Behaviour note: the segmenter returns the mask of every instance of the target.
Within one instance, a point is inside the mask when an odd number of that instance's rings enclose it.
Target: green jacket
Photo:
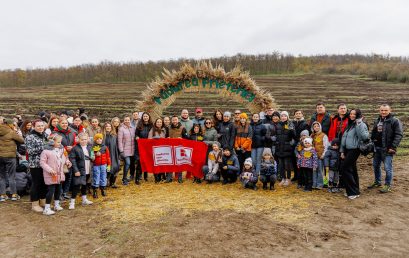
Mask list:
[[[24,144],[24,140],[22,136],[20,136],[9,127],[8,125],[4,124],[0,125],[0,157],[3,158],[16,158],[16,154],[17,144],[18,143]]]

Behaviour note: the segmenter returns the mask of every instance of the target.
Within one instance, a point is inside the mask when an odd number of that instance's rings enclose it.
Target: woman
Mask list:
[[[215,110],[215,111],[213,115],[213,125],[215,129],[216,129],[218,133],[219,131],[219,123],[220,125],[223,121],[223,112],[219,109]]]
[[[242,113],[239,115],[240,121],[236,128],[235,146],[236,154],[237,154],[240,165],[240,171],[242,171],[244,162],[247,158],[251,157],[251,147],[252,143],[253,131],[252,126],[247,122],[248,117],[246,113]]]
[[[107,179],[108,179],[109,186],[112,188],[117,188],[116,183],[115,185],[116,180],[120,167],[120,161],[118,145],[118,138],[116,133],[113,129],[113,127],[111,123],[110,122],[106,122],[103,127],[104,143],[108,148],[109,150],[111,162],[111,169]]]
[[[213,144],[217,142],[217,139],[218,137],[216,129],[215,130],[213,122],[211,119],[207,118],[204,122],[203,138],[204,144],[205,142],[208,146],[208,150],[207,153],[209,153],[213,148]]]
[[[82,132],[86,132],[86,129],[83,127],[81,118],[79,116],[75,116],[73,120],[73,125],[72,123],[71,128],[75,130],[76,132],[76,134],[78,134]]]
[[[295,130],[292,124],[289,120],[289,115],[287,111],[282,111],[280,115],[280,121],[277,125],[276,132],[276,142],[275,147],[276,154],[278,158],[278,165],[279,169],[278,170],[281,175],[282,180],[279,184],[283,186],[287,186],[292,183],[290,182],[291,177],[292,165],[291,156],[293,155],[293,151],[292,142],[294,142],[295,136]]]
[[[166,138],[170,137],[169,136],[169,130],[171,122],[171,120],[169,116],[165,116],[163,119],[163,124],[166,131]]]
[[[253,166],[257,175],[260,175],[261,161],[264,148],[265,141],[266,129],[265,125],[261,123],[260,117],[258,113],[254,113],[252,116],[251,126],[252,130],[251,156],[251,157],[253,164]]]
[[[194,123],[193,126],[190,131],[189,139],[195,141],[203,142],[204,139],[201,124],[199,123]],[[193,183],[197,183],[200,184],[201,182],[201,178],[195,177]],[[187,176],[185,177],[189,178],[191,176],[191,172],[187,172]]]
[[[343,174],[342,178],[344,182],[345,187],[348,198],[352,200],[360,196],[359,185],[359,179],[357,171],[357,167],[356,163],[359,156],[360,152],[359,146],[365,141],[369,140],[369,133],[367,125],[362,121],[363,119],[360,109],[352,109],[350,113],[348,125],[344,132],[343,136],[342,136],[340,149],[341,157],[344,160],[342,164],[341,170]]]
[[[42,152],[47,145],[47,139],[48,135],[44,132],[45,128],[44,122],[41,120],[35,120],[33,123],[34,129],[25,139],[25,143],[28,155],[29,166],[30,168],[30,173],[32,177],[32,183],[30,193],[30,198],[32,205],[32,210],[36,212],[43,212],[43,208],[41,208],[45,206],[45,200],[47,191],[47,187],[45,184],[43,174],[43,170],[40,165],[40,157]]]
[[[148,139],[155,139],[166,138],[166,130],[163,125],[163,121],[161,118],[157,118],[154,123],[153,126],[149,132],[148,137]],[[159,174],[154,174],[155,182],[155,183],[159,183],[163,178],[166,178],[165,173],[157,173]]]
[[[32,122],[29,120],[25,120],[22,125],[21,128],[21,130],[23,138],[27,138],[26,137],[30,132],[32,128]]]
[[[115,132],[117,135],[119,131],[119,127],[121,123],[120,120],[120,118],[116,117],[115,117],[111,120],[111,124],[113,128],[112,128]]]
[[[140,119],[137,125],[135,132],[135,138],[137,142],[139,138],[143,139],[147,139],[149,135],[149,133],[152,128],[152,123],[150,114],[146,112],[145,111],[142,115],[142,119]],[[148,174],[145,170],[143,174],[144,178],[144,181],[148,181]],[[139,166],[140,166],[140,162],[138,161],[139,162]],[[137,179],[140,180],[141,178]]]
[[[90,143],[93,143],[93,139],[95,135],[95,134],[100,133],[103,131],[99,125],[99,120],[95,117],[94,116],[91,120],[91,126],[89,126],[86,130],[89,136]]]
[[[127,114],[124,118],[123,123],[119,128],[118,133],[118,147],[120,156],[124,161],[125,164],[123,168],[123,172],[122,185],[129,185],[129,180],[127,176],[129,170],[131,166],[131,163],[135,163],[135,130],[131,126],[131,118]],[[139,176],[137,176],[134,183],[139,184]]]
[[[57,126],[59,122],[59,118],[56,116],[52,116],[49,121],[48,124],[48,128],[44,131],[49,135],[51,135],[53,131],[54,131]]]
[[[61,143],[66,151],[68,155],[71,151],[73,147],[77,144],[76,139],[76,133],[71,130],[68,125],[68,122],[66,118],[60,118],[59,122],[53,132],[62,136],[62,141]],[[65,172],[65,180],[63,184],[63,196],[65,199],[69,199],[68,194],[70,190],[72,177],[72,168]]]

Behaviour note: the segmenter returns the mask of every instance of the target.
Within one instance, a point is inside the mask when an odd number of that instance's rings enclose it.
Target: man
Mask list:
[[[12,195],[11,200],[16,202],[19,198],[17,192],[15,179],[16,169],[16,161],[17,163],[16,155],[17,143],[24,144],[24,139],[16,133],[14,129],[14,125],[12,120],[6,120],[4,123],[0,125],[0,202],[6,201],[6,183],[7,177],[9,182],[10,190]]]
[[[330,113],[325,111],[327,110],[326,109],[324,103],[321,102],[316,104],[316,111],[311,117],[309,124],[311,126],[316,121],[317,121],[321,124],[322,130],[326,135],[328,135],[330,127],[331,121]]]
[[[139,117],[139,113],[138,111],[134,111],[132,114],[132,116],[131,127],[136,128],[137,125],[140,119]]]
[[[273,109],[275,108],[268,108],[265,112],[264,118],[262,122],[264,123],[262,124],[270,124],[274,123],[272,121],[272,116],[275,110]]]
[[[393,174],[393,167],[392,163],[393,157],[396,153],[398,147],[403,136],[403,132],[402,125],[399,119],[395,118],[391,112],[391,107],[387,104],[382,104],[379,109],[380,115],[374,123],[372,131],[371,138],[375,146],[375,151],[373,159],[373,164],[375,179],[374,183],[367,188],[371,189],[381,187],[381,173],[382,175],[381,166],[382,162],[384,163],[384,167],[386,174],[385,183],[384,187],[379,191],[382,193],[387,193],[391,191],[391,186]]]
[[[337,110],[338,114],[333,117],[332,117],[328,133],[328,139],[330,142],[335,139],[341,139],[344,132],[348,124],[349,119],[348,116],[347,108],[346,104],[342,103],[338,105]]]
[[[223,149],[228,148],[232,151],[234,147],[235,133],[235,128],[234,124],[230,121],[231,119],[231,114],[229,111],[225,111],[223,117],[223,121],[219,126],[219,134],[218,141]]]
[[[188,139],[188,135],[185,127],[179,122],[179,118],[175,115],[171,117],[171,124],[169,130],[169,138],[181,138]],[[166,183],[168,183],[172,182],[173,173],[168,173],[166,174],[167,180],[166,178]],[[178,177],[178,183],[183,183],[182,176],[182,172],[176,172],[175,175],[176,176]]]
[[[240,125],[240,117],[241,111],[237,109],[237,110],[234,111],[234,124],[236,127]]]
[[[239,162],[237,157],[234,153],[233,154],[231,149],[227,147],[223,148],[223,153],[221,165],[221,174],[223,179],[222,184],[224,185],[228,183],[232,183],[236,182],[237,178],[240,173],[240,167]]]
[[[202,108],[196,108],[195,112],[196,114],[195,119],[193,119],[193,124],[200,124],[203,129],[204,125],[205,119],[203,116],[203,112]]]
[[[181,113],[181,117],[180,122],[182,125],[186,130],[188,137],[190,134],[191,129],[193,126],[193,122],[189,117],[189,113],[187,109],[183,109]]]

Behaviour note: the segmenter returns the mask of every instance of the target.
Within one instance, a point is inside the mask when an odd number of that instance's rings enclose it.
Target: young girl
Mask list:
[[[271,149],[269,148],[264,148],[263,155],[262,153],[262,158],[260,174],[260,179],[263,184],[263,189],[267,191],[267,184],[270,183],[269,189],[274,191],[274,185],[277,179],[277,166],[275,161],[272,155]]]
[[[317,154],[315,150],[312,146],[312,139],[310,138],[305,138],[304,141],[304,147],[302,151],[300,153],[299,157],[297,161],[297,165],[300,170],[300,175],[305,179],[303,179],[305,183],[304,191],[309,192],[313,191],[312,190],[312,186],[313,182],[312,183],[313,170],[317,168],[318,164],[318,159]]]
[[[69,208],[71,210],[75,209],[75,200],[80,190],[81,191],[82,205],[90,205],[93,203],[87,199],[86,190],[86,175],[89,174],[91,163],[95,158],[92,150],[90,145],[88,145],[89,137],[87,133],[80,133],[78,136],[80,144],[77,144],[71,151],[69,155],[70,160],[72,164],[73,177],[72,182],[73,188]]]
[[[257,186],[256,186],[258,179],[258,174],[256,174],[255,170],[253,167],[251,158],[247,158],[244,163],[243,168],[243,170],[240,176],[240,179],[244,188],[249,188],[255,190],[257,190]]]
[[[60,192],[61,188],[60,185],[65,179],[63,168],[65,164],[69,168],[71,167],[71,163],[66,157],[64,153],[64,149],[61,144],[62,136],[58,135],[54,135],[50,137],[49,145],[45,148],[41,154],[40,160],[40,164],[43,170],[44,181],[48,188],[46,196],[46,203],[43,212],[44,215],[52,215],[56,213],[50,209],[50,205],[54,195],[54,211],[60,211],[64,209],[60,205]]]
[[[209,151],[207,167],[206,164],[203,168],[204,177],[206,181],[210,184],[216,181],[220,181],[219,163],[223,162],[222,161],[222,151],[220,150],[220,146],[218,142],[214,142],[212,146],[212,151]]]
[[[324,161],[325,153],[330,145],[326,134],[322,132],[321,124],[317,121],[312,124],[312,128],[313,134],[312,132],[311,137],[313,140],[313,146],[317,153],[318,159],[318,164],[317,168],[313,172],[313,188],[316,189],[321,189],[325,186],[329,186],[328,185],[327,175],[325,173],[325,181],[324,178],[323,174],[324,166]]]
[[[111,166],[111,162],[109,149],[103,143],[103,136],[100,132],[94,136],[94,144],[92,149],[94,153],[95,158],[93,166],[92,180],[93,194],[93,198],[98,198],[97,191],[98,187],[100,188],[102,196],[106,196],[105,189],[107,182],[107,172],[110,172]]]

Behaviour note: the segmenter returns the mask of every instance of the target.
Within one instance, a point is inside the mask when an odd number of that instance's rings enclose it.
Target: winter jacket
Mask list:
[[[277,165],[275,161],[274,160],[270,161],[266,161],[263,159],[261,163],[260,174],[262,176],[270,176],[274,174],[277,174]]]
[[[339,153],[339,149],[333,149],[332,146],[330,146],[325,154],[324,161],[324,165],[325,167],[329,167],[329,169],[333,171],[337,171],[338,170],[339,158],[340,154]]]
[[[320,132],[311,134],[311,138],[313,139],[313,146],[317,153],[319,159],[323,159],[327,150],[330,145],[328,138],[321,130]]]
[[[276,140],[276,134],[278,123],[275,123],[271,121],[271,123],[269,123],[263,124],[266,126],[266,130],[265,141],[264,147],[269,148],[275,148]]]
[[[91,161],[95,159],[93,150],[92,149],[91,145],[86,146],[88,151],[90,155],[91,156],[86,156],[84,153],[80,144],[77,144],[71,151],[69,155],[69,159],[72,164],[72,169],[73,173],[78,172],[80,172],[80,176],[76,176],[73,174],[72,182],[74,186],[77,185],[86,185],[86,163],[85,161],[86,159]]]
[[[211,148],[214,143],[217,142],[217,132],[215,128],[211,128],[209,129],[205,129],[203,137],[204,137],[204,143],[205,143]]]
[[[223,155],[222,158],[221,168],[224,168],[222,167],[227,166],[227,170],[229,171],[236,172],[238,175],[240,172],[240,167],[238,159],[236,155],[232,154],[228,157]]]
[[[190,135],[189,138],[191,140],[203,142],[204,138],[202,134],[198,134],[194,133]]]
[[[93,139],[96,134],[101,133],[102,133],[102,131],[101,127],[94,128],[93,126],[89,126],[86,130],[87,134],[88,132],[89,138],[89,142],[92,143],[93,143]]]
[[[331,123],[331,117],[329,112],[326,112],[323,116],[322,120],[320,122],[317,118],[318,114],[315,112],[311,117],[309,125],[311,126],[315,121],[319,121],[322,127],[322,131],[327,135],[328,135],[330,129]]]
[[[118,145],[118,139],[116,135],[106,134],[104,137],[104,144],[108,147],[110,155],[111,163],[111,172],[112,174],[116,174],[119,171],[120,167],[120,161]]]
[[[181,116],[180,121],[181,124],[186,130],[188,136],[190,132],[192,127],[193,127],[193,121],[188,118],[189,119],[183,119]]]
[[[396,150],[399,145],[401,140],[403,136],[403,132],[402,123],[396,118],[391,114],[384,119],[382,119],[380,115],[375,122],[372,131],[371,138],[376,146],[383,148],[386,152],[388,149],[392,149]],[[382,130],[381,132],[378,132],[378,126],[381,126]]]
[[[341,139],[344,132],[348,124],[349,119],[347,115],[342,118],[338,115],[335,115],[331,120],[330,128],[328,133],[327,135],[330,142],[335,139]],[[339,126],[340,128],[342,130],[339,130]]]
[[[111,164],[110,153],[108,147],[102,144],[100,145],[94,144],[94,145],[92,148],[92,149],[94,153],[95,159],[93,163],[94,166],[108,165],[109,167]],[[99,156],[97,156],[97,152],[99,152],[102,154]]]
[[[143,124],[139,127],[140,126],[136,127],[135,132],[135,137],[138,137],[142,139],[148,139],[149,137],[149,133],[151,130],[153,126],[152,124]]]
[[[62,140],[61,143],[68,152],[67,147],[68,146],[74,146],[77,144],[76,139],[76,133],[74,132],[69,128],[65,129],[67,130],[62,129],[58,124],[55,128],[53,133],[54,133],[58,134],[62,136]]]
[[[169,132],[169,138],[179,138],[188,139],[188,135],[185,127],[179,122],[177,126],[175,126],[172,124],[170,125]]]
[[[81,123],[79,126],[71,125],[70,127],[72,130],[73,131],[78,135],[78,134],[83,132],[87,132],[87,131],[83,126]]]
[[[205,124],[205,118],[203,117],[200,118],[196,117],[192,120],[193,124],[200,124],[202,128],[203,127],[205,126],[204,122]]]
[[[355,122],[351,123],[344,132],[341,142],[340,147],[340,151],[341,153],[345,152],[346,149],[358,149],[361,143],[369,139],[369,132],[367,126],[363,121],[362,123],[362,119],[356,119]]]
[[[151,130],[150,130],[148,135],[148,139],[155,139],[162,138],[166,138],[166,130],[167,129],[163,128],[160,130],[160,134],[158,131],[154,130],[154,128],[151,128]]]
[[[119,127],[118,134],[118,148],[120,153],[123,153],[124,157],[134,156],[135,150],[135,129],[131,127],[128,127],[123,124]]]
[[[65,157],[63,148],[56,149],[52,147],[46,147],[46,149],[41,153],[40,164],[43,171],[44,181],[46,185],[59,184],[65,180],[64,169],[64,164],[68,166],[71,164],[67,157]],[[51,173],[51,171],[55,171],[57,173],[54,177]]]
[[[318,157],[316,152],[314,148],[312,147],[308,148],[305,148],[301,151],[299,156],[297,160],[297,166],[307,168],[311,168],[316,169],[318,165]]]
[[[47,139],[48,135],[45,132],[41,133],[41,134],[33,130],[25,139],[25,143],[28,156],[29,167],[32,168],[40,168],[40,156],[42,152],[47,145]]]
[[[222,157],[222,151],[220,150],[217,152],[211,150],[208,156],[208,165],[209,173],[216,174],[218,173],[219,169],[219,164],[218,160]]]
[[[291,122],[281,122],[281,121],[277,124],[276,133],[276,143],[275,154],[279,157],[281,158],[290,157],[293,155],[293,149],[292,144],[294,141],[295,135],[295,131],[293,126]]]
[[[29,185],[31,181],[30,175],[26,172],[17,172],[16,170],[15,177],[16,188],[18,192],[21,191],[26,191],[29,189]]]
[[[253,132],[252,126],[249,124],[247,122],[245,126],[240,125],[236,126],[235,140],[234,147],[236,150],[240,149],[246,151],[251,151],[252,142]]]
[[[219,135],[218,140],[221,145],[222,149],[226,147],[233,149],[234,145],[235,135],[235,130],[234,125],[233,123],[229,121],[230,122],[223,122],[220,124],[219,125]]]
[[[22,136],[20,136],[11,129],[8,125],[2,124],[0,126],[0,157],[3,158],[16,158],[16,155],[17,143],[23,144],[24,140]]]
[[[253,186],[258,180],[258,176],[253,167],[248,170],[244,168],[241,174],[240,175],[240,180],[242,183],[242,184],[244,187],[249,186]]]
[[[266,126],[259,121],[258,123],[251,122],[252,131],[253,131],[252,139],[252,143],[251,147],[252,149],[264,147],[265,143],[266,127]]]

